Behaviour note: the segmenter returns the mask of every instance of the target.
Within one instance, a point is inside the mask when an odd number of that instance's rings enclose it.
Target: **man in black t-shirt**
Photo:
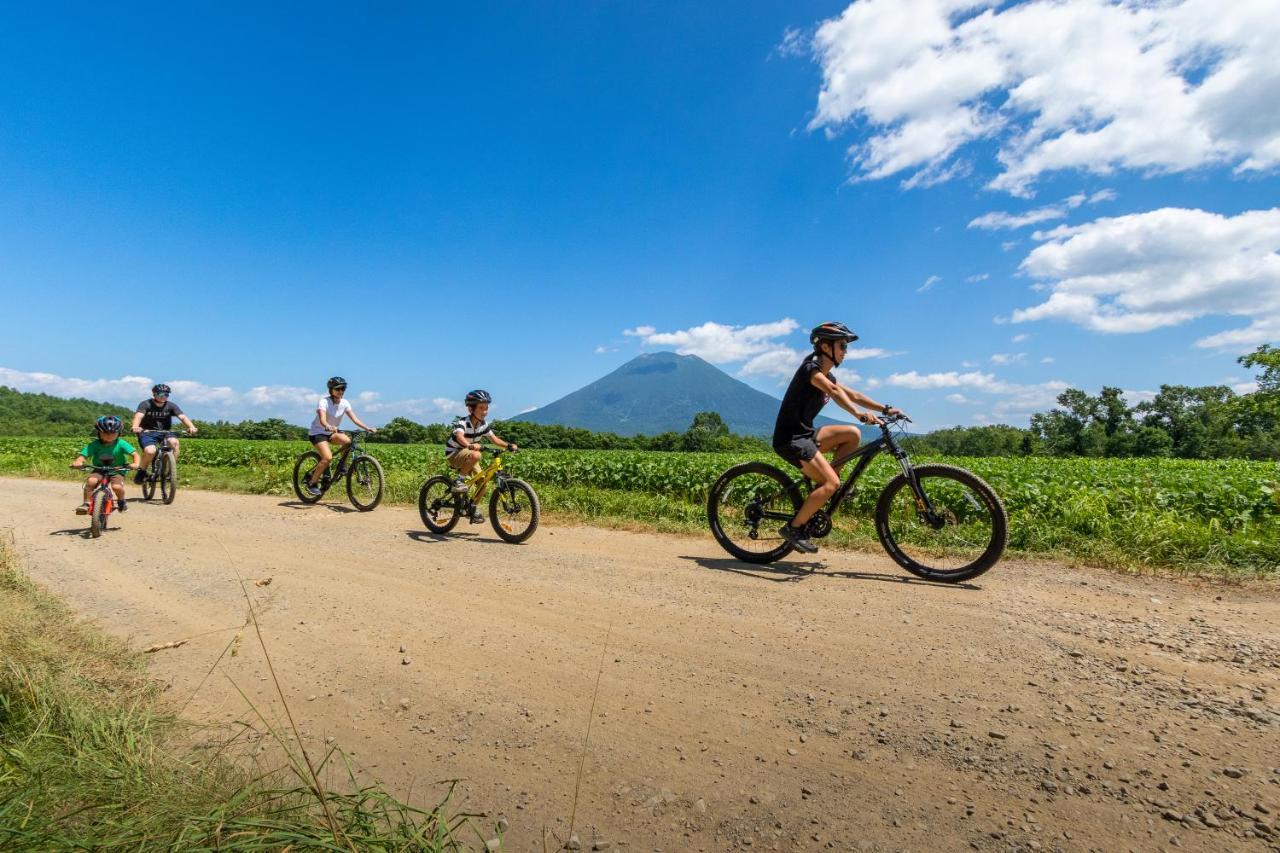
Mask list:
[[[852,425],[829,425],[816,430],[813,422],[822,407],[831,399],[865,425],[882,424],[880,416],[856,408],[860,406],[888,415],[901,414],[900,410],[877,402],[863,394],[838,383],[831,372],[844,361],[849,343],[858,339],[844,324],[831,322],[813,328],[810,338],[814,350],[801,364],[790,383],[780,406],[772,442],[776,452],[799,469],[816,485],[791,522],[782,526],[781,536],[802,552],[813,553],[819,550],[809,537],[805,526],[814,513],[834,494],[840,484],[839,471],[822,455],[830,451],[838,458],[856,449],[862,439],[859,429]]]
[[[142,483],[148,469],[157,452],[158,443],[161,437],[156,431],[169,431],[172,427],[173,418],[177,417],[192,435],[197,433],[198,429],[176,404],[169,400],[171,390],[168,385],[161,383],[152,387],[152,398],[139,403],[133,416],[132,431],[139,436],[139,440],[144,459],[135,477],[135,483]],[[176,457],[179,450],[179,442],[176,437],[168,436],[168,446],[173,449]]]

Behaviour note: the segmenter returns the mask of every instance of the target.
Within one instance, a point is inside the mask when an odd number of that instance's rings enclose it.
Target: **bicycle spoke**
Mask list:
[[[911,560],[939,571],[962,569],[977,560],[989,547],[995,534],[995,523],[991,512],[978,494],[962,482],[940,477],[921,477],[921,484],[933,509],[933,514],[922,513],[910,488],[904,487],[895,496],[887,521],[888,530],[900,551]]]

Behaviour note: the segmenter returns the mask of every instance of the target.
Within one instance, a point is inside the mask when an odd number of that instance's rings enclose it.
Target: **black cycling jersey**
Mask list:
[[[787,445],[792,439],[814,436],[816,432],[813,422],[820,411],[829,400],[828,396],[813,386],[811,380],[814,373],[820,371],[819,356],[815,353],[805,358],[794,375],[784,395],[777,417],[773,439],[774,446]],[[833,378],[828,372],[827,377],[834,382]]]
[[[162,405],[157,405],[153,399],[148,399],[138,405],[135,411],[144,415],[140,423],[140,428],[144,430],[160,430],[167,431],[171,429],[173,417],[182,414],[182,410],[173,402],[167,401]]]

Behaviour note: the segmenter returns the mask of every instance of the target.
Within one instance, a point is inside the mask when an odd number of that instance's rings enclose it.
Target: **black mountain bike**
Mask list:
[[[353,506],[362,511],[370,511],[377,507],[383,496],[384,475],[380,463],[359,447],[363,431],[351,430],[346,433],[351,439],[350,443],[337,453],[317,484],[320,494],[311,494],[304,485],[321,460],[319,453],[313,449],[299,455],[293,473],[293,488],[299,500],[308,504],[317,503],[332,486],[345,477],[347,494]]]
[[[158,484],[160,489],[163,503],[168,506],[175,499],[178,486],[177,475],[176,454],[168,444],[168,440],[181,434],[170,431],[144,430],[143,434],[157,436],[157,452],[144,472],[141,488],[144,500],[150,500],[154,497]]]
[[[913,465],[890,429],[909,420],[902,416],[892,416],[880,427],[882,435],[832,463],[841,464],[860,457],[845,481],[807,524],[807,533],[816,540],[831,533],[835,513],[873,459],[882,452],[893,456],[903,471],[886,485],[876,504],[874,515],[876,536],[895,563],[921,578],[954,583],[973,578],[990,569],[1000,558],[1007,544],[1007,515],[1002,502],[988,484],[970,471],[946,464]],[[749,462],[732,467],[719,478],[710,491],[707,510],[711,529],[717,541],[733,556],[752,563],[768,563],[784,558],[794,546],[780,536],[780,527],[791,520],[804,501],[800,484],[775,466],[762,462]]]

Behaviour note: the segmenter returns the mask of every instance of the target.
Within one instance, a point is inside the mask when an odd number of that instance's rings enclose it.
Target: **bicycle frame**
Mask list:
[[[889,428],[897,420],[880,425],[882,435],[851,452],[832,460],[833,467],[843,466],[856,458],[857,463],[823,508],[828,517],[833,517],[841,504],[874,458],[882,453],[888,453],[897,460],[916,499],[917,511],[924,515],[931,526],[939,527],[940,523],[927,496],[923,491],[906,452],[899,446]]]
[[[331,484],[338,481],[347,471],[347,464],[351,457],[359,451],[359,442],[362,431],[353,430],[346,433],[351,439],[349,443],[333,456],[332,460],[322,477],[322,482],[327,482]]]
[[[164,453],[173,453],[173,449],[168,444],[169,440],[178,437],[176,433],[166,430],[143,430],[140,435],[154,435],[158,437],[157,450],[146,469],[147,476],[154,481],[159,479],[159,467],[161,458]],[[139,453],[143,448],[139,447]]]
[[[493,451],[494,459],[486,466],[481,466],[479,470],[470,474],[471,484],[477,487],[475,493],[471,498],[473,502],[478,501],[491,482],[503,471],[502,450]]]

